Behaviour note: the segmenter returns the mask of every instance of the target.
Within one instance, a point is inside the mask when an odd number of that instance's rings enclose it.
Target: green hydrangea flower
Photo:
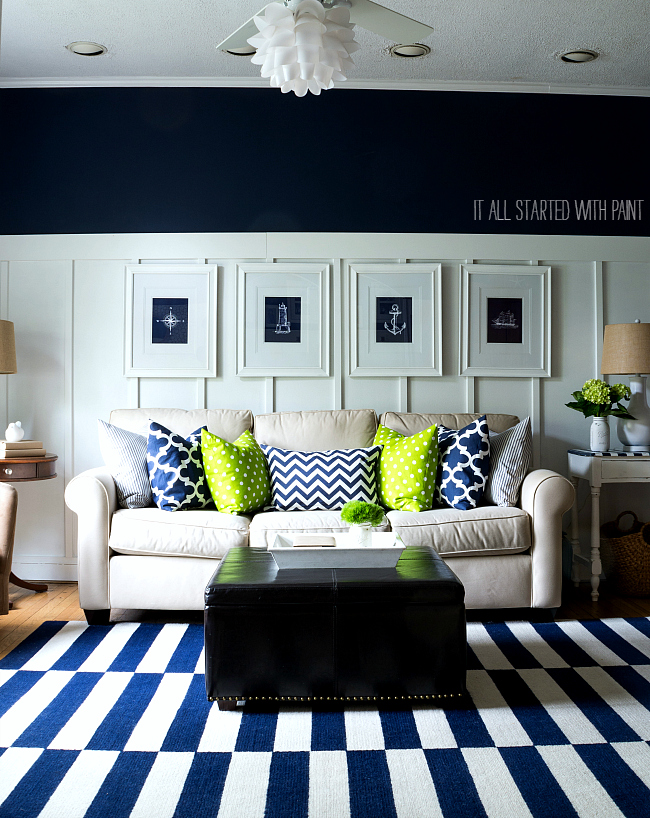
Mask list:
[[[595,379],[590,379],[583,384],[582,393],[585,399],[599,405],[607,404],[611,402],[610,395],[610,386],[603,381]]]
[[[589,379],[584,384],[581,390],[572,393],[573,400],[565,405],[569,408],[579,411],[586,417],[605,417],[612,415],[619,418],[630,419],[635,419],[619,401],[631,398],[631,391],[629,387],[619,383],[611,386],[599,379]]]
[[[614,399],[618,401],[625,399],[629,399],[631,396],[631,391],[629,387],[623,384],[617,383],[610,387],[613,394]]]

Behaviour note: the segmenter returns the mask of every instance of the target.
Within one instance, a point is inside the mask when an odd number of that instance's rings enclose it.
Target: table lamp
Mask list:
[[[601,373],[614,375],[625,374],[630,375],[631,398],[627,407],[628,412],[636,419],[632,420],[619,418],[617,426],[617,435],[624,448],[630,451],[650,451],[650,411],[646,397],[646,375],[640,373],[650,373],[650,323],[642,323],[638,320],[630,324],[612,324],[605,327],[602,357]]]
[[[17,368],[15,346],[14,323],[6,320],[0,320],[0,374],[13,374],[17,373]]]

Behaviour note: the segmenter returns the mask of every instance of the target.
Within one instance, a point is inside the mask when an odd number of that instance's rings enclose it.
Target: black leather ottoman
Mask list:
[[[243,547],[230,549],[205,590],[205,652],[207,697],[218,701],[220,709],[233,709],[239,700],[296,702],[375,701],[395,699],[423,700],[462,695],[465,691],[466,661],[466,629],[463,585],[430,546],[405,548],[395,569],[311,569],[279,570],[271,554],[263,549]]]

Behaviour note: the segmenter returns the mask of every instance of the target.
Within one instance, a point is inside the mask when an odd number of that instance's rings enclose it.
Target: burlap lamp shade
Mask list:
[[[0,320],[0,374],[13,374],[17,373],[17,369],[15,345],[14,326],[13,322],[5,320]]]
[[[601,369],[602,374],[645,374],[650,373],[650,323],[633,323],[629,324],[612,324],[605,327]]]

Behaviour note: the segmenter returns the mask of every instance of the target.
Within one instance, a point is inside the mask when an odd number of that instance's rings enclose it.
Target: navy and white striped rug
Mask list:
[[[82,622],[47,622],[0,663],[0,817],[5,818],[291,818],[485,818],[650,816],[650,621],[646,619],[613,619],[591,622],[469,624],[469,699],[450,708],[420,707],[404,710],[363,707],[333,712],[288,709],[275,713],[222,712],[205,698],[201,625],[119,623],[110,628],[88,627]]]

